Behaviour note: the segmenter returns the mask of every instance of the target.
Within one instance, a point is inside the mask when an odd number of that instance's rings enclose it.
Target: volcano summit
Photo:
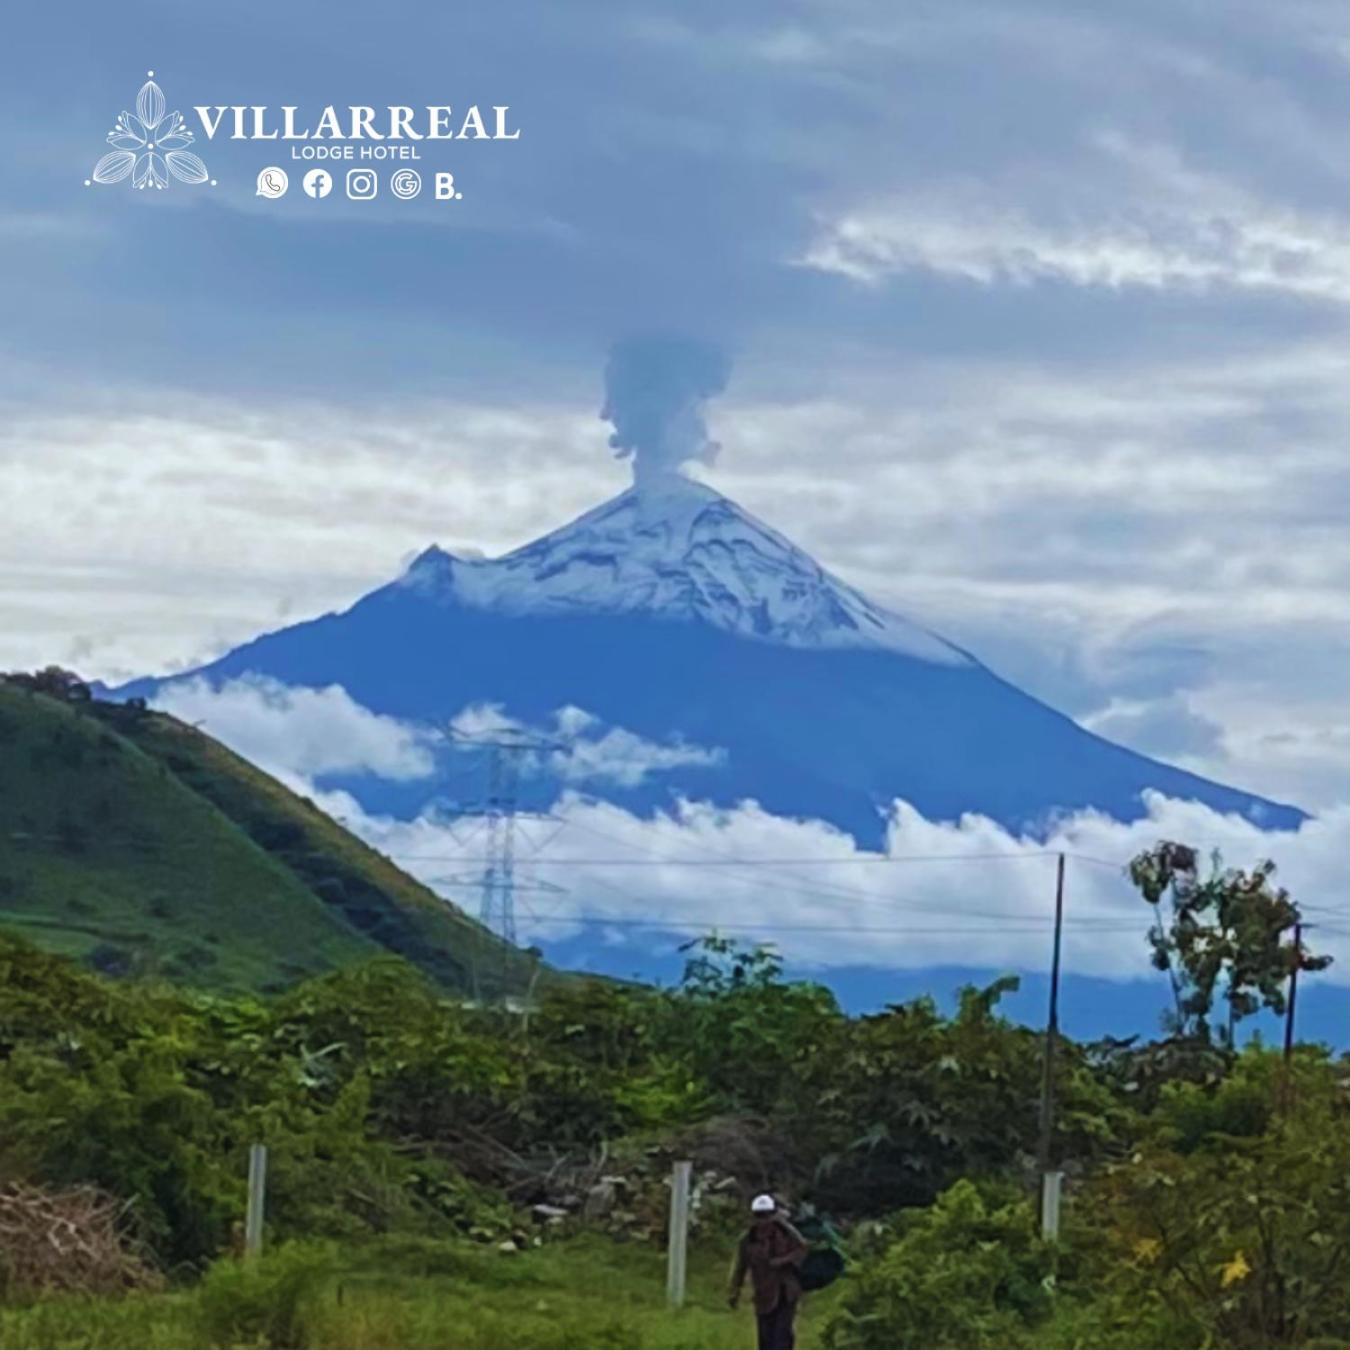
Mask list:
[[[1176,769],[1105,741],[1007,683],[957,646],[875,604],[724,496],[675,474],[660,474],[537,541],[495,560],[467,559],[430,547],[400,576],[347,609],[261,637],[172,682],[197,678],[216,686],[250,675],[304,687],[341,686],[365,708],[420,726],[442,728],[467,709],[489,705],[524,726],[562,725],[560,712],[585,710],[588,725],[607,725],[649,745],[709,747],[709,754],[668,755],[660,771],[600,778],[584,788],[633,811],[650,811],[684,797],[730,807],[751,798],[774,815],[828,821],[868,848],[880,844],[894,800],[903,798],[931,820],[980,812],[1013,829],[1038,832],[1059,812],[1091,808],[1123,821],[1140,817],[1149,788],[1272,828],[1296,828],[1303,813]],[[448,746],[433,775],[396,784],[370,775],[326,780],[353,793],[367,811],[412,816],[464,784],[453,785],[455,752]],[[521,786],[533,806],[549,805],[567,781],[544,768]],[[121,693],[153,696],[167,681],[141,681]]]

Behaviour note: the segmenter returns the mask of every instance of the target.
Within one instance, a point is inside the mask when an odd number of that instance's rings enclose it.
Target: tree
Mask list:
[[[0,679],[17,687],[67,702],[76,703],[88,703],[92,698],[92,689],[77,675],[54,664],[32,674],[22,672],[0,673]]]
[[[666,1004],[668,1015],[662,1048],[683,1060],[723,1109],[765,1114],[796,1098],[804,1069],[846,1022],[830,990],[815,983],[783,980],[781,958],[769,946],[750,947],[713,933],[682,948],[691,953],[681,983]]]
[[[1280,1016],[1285,1012],[1287,980],[1294,970],[1315,971],[1327,968],[1332,958],[1311,954],[1296,936],[1302,914],[1286,890],[1274,884],[1275,864],[1267,859],[1248,872],[1223,868],[1216,853],[1208,877],[1201,879],[1196,850],[1167,840],[1132,860],[1129,875],[1147,903],[1155,908],[1156,922],[1150,933],[1154,966],[1169,975],[1174,999],[1170,1030],[1178,1036],[1208,1042],[1214,1039],[1210,1021],[1217,996],[1227,1004],[1226,1016],[1218,1029],[1219,1044],[1228,1049],[1234,1047],[1237,1023],[1264,1007]],[[1163,898],[1170,902],[1170,920],[1164,925]]]

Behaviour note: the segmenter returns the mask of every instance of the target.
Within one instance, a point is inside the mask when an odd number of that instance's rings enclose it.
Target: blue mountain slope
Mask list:
[[[933,819],[979,811],[1013,828],[1036,830],[1055,811],[1092,807],[1120,819],[1137,818],[1149,788],[1277,828],[1296,827],[1303,813],[1162,764],[1102,740],[1002,680],[959,649],[867,601],[777,535],[710,490],[686,484],[666,497],[640,498],[632,491],[544,539],[497,561],[469,561],[429,549],[401,579],[366,596],[351,608],[256,639],[195,673],[217,683],[253,672],[303,687],[340,684],[360,703],[383,714],[442,726],[469,704],[493,703],[527,724],[545,724],[556,710],[571,704],[656,742],[675,736],[726,752],[717,764],[679,767],[631,788],[608,784],[594,789],[614,802],[642,811],[681,795],[729,806],[750,797],[775,814],[827,820],[871,847],[881,841],[887,806],[899,796]],[[399,784],[364,779],[345,782],[367,809],[413,815],[434,795],[464,787],[444,780]],[[557,794],[558,784],[531,778],[523,787],[541,803]],[[142,681],[119,692],[152,695],[159,682]]]

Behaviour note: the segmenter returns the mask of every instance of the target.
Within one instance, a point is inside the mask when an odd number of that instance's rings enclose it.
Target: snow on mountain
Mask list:
[[[664,475],[659,484],[630,489],[555,532],[498,559],[462,559],[433,546],[417,558],[404,581],[428,595],[512,615],[581,613],[646,614],[677,620],[697,619],[738,635],[803,648],[876,648],[942,664],[963,665],[972,659],[960,649],[898,615],[886,611],[819,566],[810,556],[716,491],[679,475]]]
[[[716,756],[659,755],[652,772],[611,776],[594,794],[634,812],[667,809],[680,797],[728,809],[751,800],[773,816],[825,822],[867,847],[880,846],[897,799],[935,822],[977,813],[1015,830],[1044,835],[1058,814],[1089,809],[1121,821],[1139,819],[1150,789],[1270,828],[1297,828],[1302,812],[1159,762],[1102,739],[1006,682],[957,647],[880,607],[826,571],[801,550],[708,487],[650,473],[632,490],[537,541],[495,560],[478,561],[429,548],[403,575],[348,608],[262,636],[196,671],[126,686],[120,694],[154,696],[167,685],[196,680],[217,691],[240,679],[274,681],[293,689],[342,690],[362,709],[446,741],[444,729],[468,707],[490,706],[527,727],[555,726],[560,709],[587,709],[596,739],[616,728],[645,745],[717,747]],[[413,818],[434,802],[469,799],[482,792],[460,757],[447,749],[427,778],[399,782],[373,772],[327,776],[325,785],[349,791],[368,812]],[[568,785],[565,774],[522,782],[522,802],[546,810]]]

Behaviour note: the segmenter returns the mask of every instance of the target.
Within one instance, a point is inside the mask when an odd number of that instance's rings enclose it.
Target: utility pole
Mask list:
[[[1051,1149],[1054,1120],[1055,1090],[1054,1068],[1059,1034],[1059,999],[1065,878],[1065,855],[1061,852],[1057,857],[1054,929],[1048,1017],[1044,1053],[1037,1159],[1044,1215],[1047,1211],[1046,1198],[1050,1180]],[[1057,1229],[1058,1209],[1056,1183],[1055,1225]]]
[[[1294,926],[1294,959],[1290,974],[1284,1033],[1283,1058],[1287,1075],[1293,1052],[1294,1044],[1295,1016],[1299,969],[1301,965],[1303,925],[1302,921],[1297,921]]]

